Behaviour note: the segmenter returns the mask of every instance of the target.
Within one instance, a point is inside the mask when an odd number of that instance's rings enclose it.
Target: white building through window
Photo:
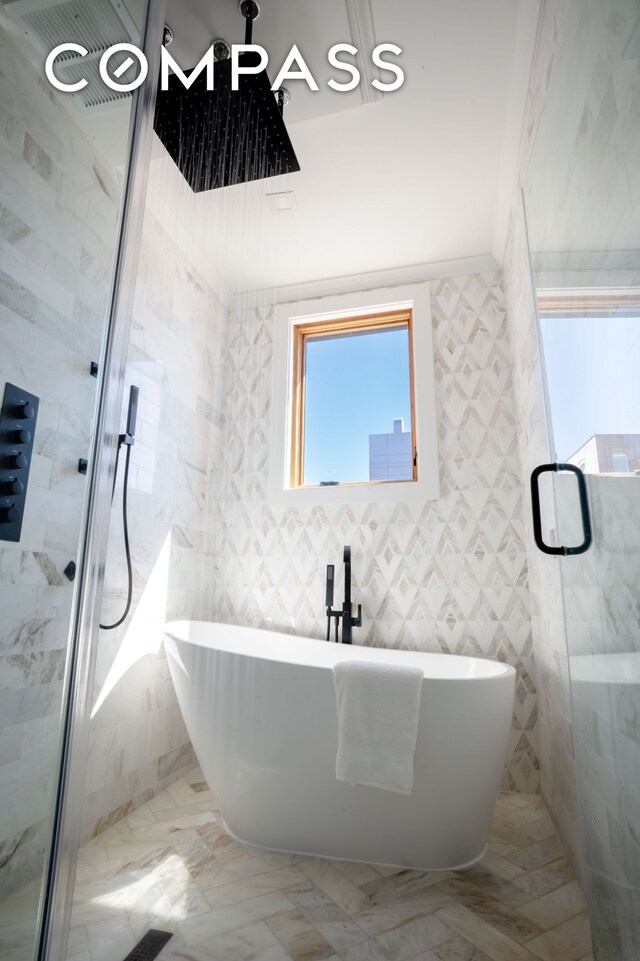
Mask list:
[[[393,429],[391,433],[369,434],[369,481],[408,480],[412,478],[414,466],[414,453],[412,447],[412,433],[404,429],[404,418],[396,418],[393,422]]]

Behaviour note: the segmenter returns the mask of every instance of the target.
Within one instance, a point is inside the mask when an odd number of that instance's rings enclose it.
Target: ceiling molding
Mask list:
[[[361,74],[361,82],[359,88],[363,104],[379,102],[383,99],[383,93],[371,85],[372,80],[380,78],[379,71],[373,65],[370,55],[377,45],[371,0],[345,0],[346,7],[352,42],[359,52],[356,58],[356,64]]]
[[[234,298],[234,309],[245,309],[254,307],[259,304],[271,304],[313,299],[380,288],[397,286],[477,273],[493,273],[500,270],[492,254],[488,253],[482,255],[427,264],[420,264],[320,280],[299,284],[237,293]]]
[[[616,316],[637,317],[640,310],[640,292],[638,287],[579,287],[537,288],[536,293],[539,315],[563,318],[570,317],[607,317]]]
[[[602,269],[598,270],[585,269],[581,270],[557,271],[543,270],[534,274],[536,292],[541,291],[560,289],[577,290],[612,289],[633,290],[637,291],[640,286],[640,275],[639,271]]]

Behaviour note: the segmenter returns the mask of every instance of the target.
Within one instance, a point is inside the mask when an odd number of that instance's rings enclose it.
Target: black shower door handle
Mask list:
[[[531,489],[534,539],[539,550],[546,554],[563,556],[578,555],[586,552],[592,544],[592,537],[591,522],[586,483],[583,472],[574,464],[553,463],[540,465],[533,470],[531,477]],[[573,547],[555,547],[545,543],[542,534],[541,507],[540,503],[539,480],[541,474],[548,472],[555,472],[568,471],[573,473],[577,476],[584,539],[581,545]]]

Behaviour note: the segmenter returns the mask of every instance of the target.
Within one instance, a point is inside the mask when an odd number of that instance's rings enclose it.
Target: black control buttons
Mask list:
[[[28,460],[24,453],[19,453],[19,454],[10,456],[9,461],[10,467],[17,470],[25,470],[28,466]]]
[[[25,489],[22,480],[15,478],[3,483],[0,493],[9,496],[19,496],[23,494]]]
[[[39,402],[38,397],[14,385],[7,383],[4,390],[4,397],[0,413],[0,540],[19,542],[25,511],[29,474],[33,453],[33,446]]]
[[[19,508],[14,505],[6,508],[0,508],[0,522],[4,524],[10,523],[12,524],[19,523],[22,517],[22,513]]]

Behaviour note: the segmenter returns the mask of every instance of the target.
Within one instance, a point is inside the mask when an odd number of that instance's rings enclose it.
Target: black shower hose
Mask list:
[[[131,444],[127,442],[123,488],[122,511],[124,540],[128,577],[128,588],[127,599],[124,614],[114,623],[109,625],[99,624],[101,630],[113,630],[122,625],[127,618],[131,607],[133,590],[133,573],[129,538],[128,521],[128,486],[131,448]],[[121,445],[122,439],[117,450],[112,493],[112,504],[114,497]]]

